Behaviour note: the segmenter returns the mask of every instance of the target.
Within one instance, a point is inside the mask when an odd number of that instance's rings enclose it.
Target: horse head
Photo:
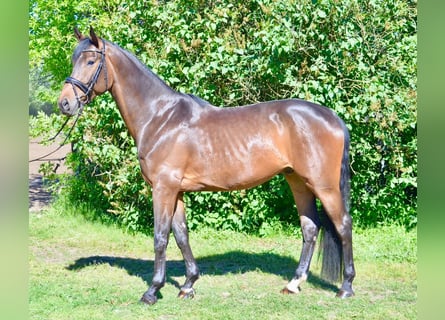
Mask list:
[[[72,56],[72,61],[73,69],[71,75],[66,79],[58,101],[58,105],[62,113],[69,116],[73,116],[87,104],[93,100],[95,96],[102,94],[111,88],[111,79],[107,71],[106,46],[106,42],[96,35],[92,27],[90,27],[90,37],[85,36],[76,28],[74,28],[74,34],[78,41],[78,44]]]

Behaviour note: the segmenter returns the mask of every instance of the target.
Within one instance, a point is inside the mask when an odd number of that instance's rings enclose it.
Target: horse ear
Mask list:
[[[97,36],[94,31],[94,30],[91,25],[90,28],[90,37],[93,44],[98,48],[99,48],[99,41]]]
[[[82,34],[78,29],[77,27],[74,27],[74,31],[75,37],[76,37],[78,41],[80,41],[86,37],[83,35]]]

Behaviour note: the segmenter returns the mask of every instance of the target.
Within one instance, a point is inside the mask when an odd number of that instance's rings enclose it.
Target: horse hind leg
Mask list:
[[[307,278],[316,242],[320,227],[320,222],[316,208],[315,197],[314,195],[297,175],[293,174],[285,176],[292,191],[299,215],[303,236],[303,245],[298,266],[296,270],[295,275],[287,285],[281,292],[285,294],[296,293],[300,292],[300,286]]]
[[[177,205],[173,219],[172,227],[174,236],[177,244],[180,249],[183,256],[186,268],[186,280],[183,286],[182,286],[178,295],[179,298],[193,298],[195,294],[193,287],[193,285],[199,277],[199,270],[197,264],[195,260],[190,246],[185,214],[184,208],[183,195],[179,194]]]

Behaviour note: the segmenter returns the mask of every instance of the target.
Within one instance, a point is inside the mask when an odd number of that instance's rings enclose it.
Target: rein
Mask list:
[[[77,101],[80,107],[75,120],[63,142],[53,151],[40,157],[28,161],[31,162],[40,161],[57,160],[62,160],[66,157],[59,159],[45,159],[49,156],[53,154],[59,150],[64,146],[71,134],[83,110],[83,106],[91,101],[91,94],[95,85],[97,82],[101,71],[104,69],[104,75],[106,88],[108,88],[108,82],[107,71],[105,63],[105,42],[102,38],[103,48],[100,50],[84,50],[81,52],[95,52],[101,54],[101,59],[98,66],[96,70],[90,79],[86,84],[81,81],[70,76],[66,78],[65,83],[69,83],[72,87]],[[63,129],[66,125],[69,119],[68,117],[67,119],[57,133],[51,138],[45,141],[49,142],[53,140],[61,133]],[[76,87],[80,89],[83,93],[86,98],[86,102],[82,103],[77,92]]]
[[[29,163],[31,162],[40,161],[63,160],[67,157],[65,157],[58,159],[47,159],[47,157],[53,154],[59,150],[64,146],[71,134],[82,112],[83,108],[83,106],[79,111],[76,116],[76,118],[67,135],[64,140],[56,149],[51,152],[37,158],[28,161]],[[48,142],[54,140],[61,132],[67,123],[69,119],[70,118],[68,118],[59,130],[58,133],[51,138],[45,141]]]

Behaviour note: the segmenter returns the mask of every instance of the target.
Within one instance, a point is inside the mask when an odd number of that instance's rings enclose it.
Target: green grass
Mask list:
[[[319,277],[319,266],[315,256],[308,281],[302,285],[302,292],[297,295],[286,296],[279,293],[294,273],[301,248],[301,239],[279,234],[265,238],[250,236],[237,233],[206,230],[191,233],[191,245],[199,264],[202,275],[195,285],[197,293],[193,300],[180,300],[176,298],[178,286],[183,284],[185,271],[180,253],[172,239],[168,249],[167,282],[156,305],[148,306],[138,303],[139,299],[151,281],[154,255],[152,237],[140,234],[131,235],[115,227],[89,221],[80,216],[69,214],[62,215],[52,210],[30,214],[29,223],[29,301],[30,319],[133,319],[345,319],[415,319],[417,315],[416,307],[417,297],[417,240],[416,229],[408,232],[399,227],[383,227],[376,229],[356,231],[354,235],[355,260],[357,275],[354,285],[356,296],[343,301],[335,298],[336,287],[322,281]]]

